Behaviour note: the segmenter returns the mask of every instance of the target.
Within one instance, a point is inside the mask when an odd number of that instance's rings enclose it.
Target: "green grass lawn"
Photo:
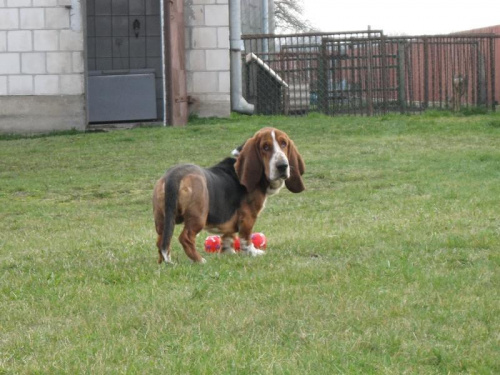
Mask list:
[[[419,116],[353,117],[234,117],[228,120],[194,120],[186,128],[143,128],[105,133],[90,133],[31,138],[4,137],[0,139],[0,374],[77,374],[365,374],[492,374],[500,372],[500,117],[494,114],[478,116],[446,116],[430,113]],[[254,229],[266,233],[269,249],[264,257],[204,255],[208,261],[204,266],[191,264],[176,239],[173,245],[174,267],[158,266],[151,203],[152,186],[168,167],[183,161],[212,166],[262,126],[275,126],[289,133],[306,161],[305,192],[296,195],[284,190],[269,200]],[[206,235],[203,231],[197,242],[200,252]]]

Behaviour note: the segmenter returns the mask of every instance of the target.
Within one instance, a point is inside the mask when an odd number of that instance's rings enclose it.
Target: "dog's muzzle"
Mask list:
[[[282,162],[276,165],[276,168],[278,172],[280,178],[284,178],[285,179],[289,177],[289,164],[285,161]]]

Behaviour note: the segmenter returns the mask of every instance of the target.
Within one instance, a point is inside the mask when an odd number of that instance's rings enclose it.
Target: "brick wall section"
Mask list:
[[[0,95],[30,96],[35,95],[81,95],[85,92],[84,75],[84,50],[81,8],[81,0],[0,0]]]
[[[202,117],[209,116],[230,116],[230,65],[229,42],[229,9],[228,0],[185,0],[186,51],[187,89],[189,95],[196,100],[191,107],[192,111]]]

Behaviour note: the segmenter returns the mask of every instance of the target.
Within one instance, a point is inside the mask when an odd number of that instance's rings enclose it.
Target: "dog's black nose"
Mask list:
[[[277,165],[276,166],[277,170],[282,174],[283,174],[287,171],[288,165],[289,164],[285,162]]]

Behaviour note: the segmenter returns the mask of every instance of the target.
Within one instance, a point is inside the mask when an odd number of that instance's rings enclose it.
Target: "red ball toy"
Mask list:
[[[221,237],[217,235],[211,235],[206,238],[205,243],[205,251],[209,253],[215,253],[220,252],[221,248]],[[251,236],[251,240],[255,248],[261,250],[265,250],[267,246],[267,239],[263,233],[253,233]],[[235,236],[233,245],[235,250],[240,251],[241,249],[240,238],[237,236]]]
[[[205,241],[205,251],[209,253],[212,253],[219,252],[221,247],[221,240],[220,236],[214,235],[210,236],[208,236]]]
[[[262,233],[253,233],[251,236],[251,240],[253,244],[256,249],[265,250],[267,246],[267,240],[264,234]],[[234,248],[237,252],[241,250],[240,239],[237,235],[234,240]]]
[[[264,234],[262,233],[253,233],[251,236],[252,244],[253,242],[254,247],[261,250],[265,250],[267,246],[267,240]]]

